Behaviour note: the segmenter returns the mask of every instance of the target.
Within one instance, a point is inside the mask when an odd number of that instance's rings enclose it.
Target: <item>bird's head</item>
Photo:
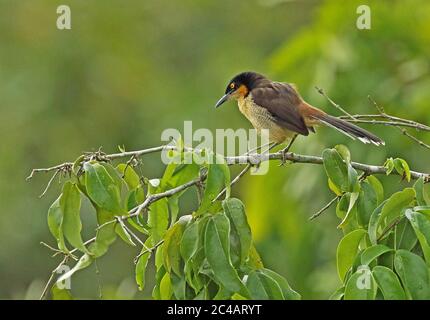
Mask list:
[[[263,75],[253,72],[244,72],[237,75],[231,80],[229,82],[226,88],[225,93],[218,101],[215,106],[217,108],[227,101],[232,99],[236,100],[246,97],[249,93],[257,84],[260,80],[267,79]]]

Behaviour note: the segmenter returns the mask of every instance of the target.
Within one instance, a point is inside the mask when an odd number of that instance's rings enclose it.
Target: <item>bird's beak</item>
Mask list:
[[[220,107],[222,104],[229,100],[229,99],[231,95],[231,93],[227,93],[221,97],[216,104],[215,107],[216,108]]]

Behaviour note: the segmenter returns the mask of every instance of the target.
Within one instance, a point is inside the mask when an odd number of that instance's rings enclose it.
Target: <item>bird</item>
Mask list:
[[[374,134],[351,123],[333,116],[305,102],[294,85],[289,83],[273,81],[269,79],[265,76],[255,72],[249,71],[238,74],[229,81],[224,94],[215,105],[215,109],[219,107],[229,100],[236,100],[240,111],[251,123],[259,134],[263,128],[269,130],[269,141],[272,147],[289,141],[287,148],[283,149],[286,153],[298,135],[308,136],[310,132],[315,133],[315,127],[319,125],[326,125],[355,140],[356,139],[366,144],[373,144],[377,146],[385,145],[385,142]]]

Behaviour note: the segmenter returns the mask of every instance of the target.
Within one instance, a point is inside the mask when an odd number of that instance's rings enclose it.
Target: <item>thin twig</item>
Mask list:
[[[251,164],[248,163],[242,171],[231,181],[230,186],[231,187],[239,181],[239,179],[249,171],[251,167]],[[225,188],[211,201],[214,202],[216,201],[226,193],[227,188]]]
[[[318,217],[329,208],[330,208],[332,204],[336,202],[336,201],[341,197],[337,196],[334,198],[322,208],[317,212],[310,217],[309,220],[310,221],[311,221]]]
[[[148,249],[149,249],[137,235],[128,227],[120,217],[117,217],[118,222],[119,222],[124,229],[138,242],[143,248]]]
[[[346,116],[341,116],[337,118],[343,119],[349,122],[354,123],[371,124],[375,125],[396,126],[406,127],[413,128],[419,130],[426,131],[430,131],[429,128],[424,125],[417,123],[413,123],[398,121],[379,120],[373,119],[369,120],[365,119],[350,119]]]
[[[426,148],[429,149],[430,149],[430,145],[425,143],[421,140],[412,135],[405,129],[398,126],[396,126],[402,133],[404,135],[408,137],[417,143],[421,146]]]
[[[394,125],[401,133],[420,145],[421,146],[426,148],[430,150],[430,146],[414,136],[410,134],[407,130],[403,128],[399,125]],[[391,118],[385,112],[384,108],[378,104],[376,102],[369,94],[368,98],[369,100],[380,113],[380,115],[384,118]],[[412,126],[415,128],[419,130],[420,129],[416,126]]]
[[[44,299],[49,288],[54,279],[55,274],[66,262],[67,264],[68,256],[65,256],[58,266],[54,269],[53,269],[49,278],[44,288],[40,297],[40,301]]]
[[[355,120],[354,116],[349,113],[345,110],[338,104],[333,101],[325,92],[322,88],[316,87],[315,87],[318,93],[325,97],[335,108],[339,110],[351,119],[354,120]]]
[[[47,186],[46,187],[42,193],[43,194],[39,195],[39,198],[42,198],[47,192],[51,185],[53,181],[60,171],[60,169],[57,169],[48,182]]]
[[[134,264],[136,264],[141,256],[146,253],[151,252],[157,248],[162,244],[164,243],[164,240],[161,240],[151,248],[146,247],[146,249],[139,253],[134,259]]]
[[[381,234],[377,239],[378,242],[391,230],[396,226],[403,220],[404,216],[402,216],[391,223]]]
[[[55,170],[66,171],[70,171],[74,163],[68,162],[51,167],[47,168],[37,168],[32,170],[30,174],[26,179],[27,181],[32,179],[35,173],[44,172],[50,172]]]

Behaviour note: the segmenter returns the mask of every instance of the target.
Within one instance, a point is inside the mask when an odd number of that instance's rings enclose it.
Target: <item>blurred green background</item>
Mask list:
[[[367,98],[369,94],[391,114],[430,124],[430,4],[428,0],[352,1],[299,1],[265,0],[231,1],[166,0],[156,1],[107,0],[103,1],[0,0],[0,153],[0,299],[38,298],[51,271],[59,262],[39,241],[54,243],[48,230],[46,220],[47,209],[59,194],[59,184],[55,184],[43,199],[38,199],[50,176],[41,174],[28,183],[24,180],[33,167],[43,167],[73,160],[84,151],[96,150],[102,145],[105,152],[117,152],[117,145],[124,145],[129,150],[159,145],[162,130],[170,127],[182,130],[184,120],[193,120],[193,128],[250,128],[249,124],[231,102],[215,112],[213,105],[222,93],[228,80],[239,71],[256,70],[277,80],[296,83],[306,101],[335,114],[339,113],[313,88],[318,85],[351,113],[375,113]],[[256,243],[266,265],[287,277],[291,285],[307,299],[325,299],[339,286],[335,264],[336,245],[341,236],[333,208],[311,223],[306,219],[332,198],[322,167],[298,164],[280,167],[274,162],[267,176],[246,176],[232,189],[245,203]],[[399,134],[395,128],[367,127],[388,141],[384,148],[361,145],[327,128],[320,128],[318,134],[298,139],[294,152],[319,155],[324,148],[344,142],[351,150],[354,160],[379,164],[388,156],[405,158],[413,169],[430,172],[429,152]],[[79,298],[98,298],[100,286],[105,298],[147,298],[149,291],[137,292],[133,277],[134,271],[133,258],[138,251],[118,241],[107,255],[97,262],[100,273],[97,277],[93,266],[73,277],[72,293]],[[69,4],[72,11],[72,30],[59,31],[56,27],[56,7],[61,4]],[[356,29],[357,6],[368,3],[372,11],[372,30]],[[150,178],[159,177],[163,171],[159,155],[144,157],[144,174]],[[404,184],[398,177],[381,177],[389,194]],[[87,238],[93,231],[94,213],[86,209],[82,214]],[[195,203],[181,203],[183,213],[190,213]],[[429,142],[430,138],[416,132],[418,137]],[[146,274],[150,288],[152,275]]]

